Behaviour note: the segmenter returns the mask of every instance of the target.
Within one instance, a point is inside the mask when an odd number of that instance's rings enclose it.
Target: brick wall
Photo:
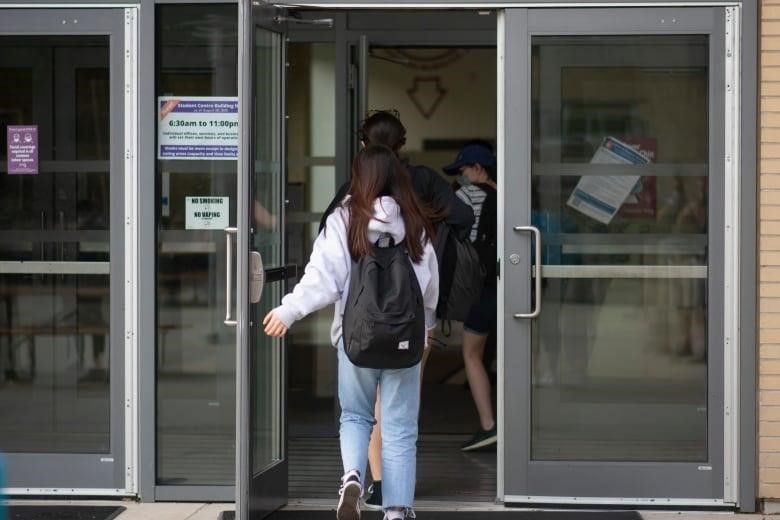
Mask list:
[[[780,498],[780,0],[762,0],[760,9],[761,29],[760,52],[760,143],[759,188],[760,192],[759,229],[760,266],[759,273],[760,295],[759,312],[760,316],[759,349],[759,483],[758,496],[764,498]]]

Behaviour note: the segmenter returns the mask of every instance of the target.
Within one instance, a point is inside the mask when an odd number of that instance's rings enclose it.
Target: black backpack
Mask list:
[[[439,224],[435,246],[439,268],[439,297],[436,310],[438,318],[445,320],[465,321],[471,308],[478,303],[482,290],[485,273],[477,251],[473,246],[468,237],[459,237],[449,225],[443,222]]]
[[[495,286],[497,281],[497,193],[495,189],[488,185],[484,184],[478,186],[486,192],[486,197],[483,203],[477,230],[477,236],[473,244],[482,265],[484,269],[486,286]]]
[[[426,334],[423,295],[406,249],[403,244],[395,245],[390,234],[383,234],[375,244],[372,253],[352,262],[348,296],[344,310],[343,325],[344,348],[349,359],[355,366],[378,369],[394,369],[411,367],[420,362],[424,350]]]

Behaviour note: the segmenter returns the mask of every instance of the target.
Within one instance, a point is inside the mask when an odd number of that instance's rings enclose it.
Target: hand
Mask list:
[[[263,321],[263,325],[265,326],[264,332],[269,336],[274,337],[280,337],[285,335],[288,331],[288,327],[276,316],[272,309],[265,317]]]

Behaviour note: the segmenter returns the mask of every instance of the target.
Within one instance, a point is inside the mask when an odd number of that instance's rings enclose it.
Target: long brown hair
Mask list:
[[[371,253],[372,246],[368,236],[369,221],[374,217],[374,201],[381,196],[391,196],[398,204],[405,229],[405,243],[411,260],[416,264],[422,260],[424,244],[433,236],[433,228],[426,208],[420,204],[413,190],[409,173],[402,165],[393,150],[383,145],[369,145],[362,149],[353,160],[352,175],[348,193],[350,197],[346,204],[350,214],[347,232],[350,253],[353,258],[359,258]]]

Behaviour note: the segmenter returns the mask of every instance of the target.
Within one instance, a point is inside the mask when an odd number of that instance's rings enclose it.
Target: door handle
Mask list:
[[[65,228],[65,213],[62,209],[59,212],[59,223],[60,229],[64,234]],[[60,242],[60,256],[59,261],[64,262],[65,260],[65,256],[66,248],[65,243],[63,238]],[[60,278],[61,282],[65,279],[65,275],[61,273]]]
[[[259,302],[261,298],[266,277],[262,258],[259,252],[255,251],[251,251],[249,260],[250,266],[250,302],[254,304]]]
[[[265,268],[260,253],[256,251],[250,251],[250,267],[251,271],[250,282],[250,302],[254,304],[260,301],[265,284],[286,280],[297,276],[297,265],[291,264],[279,267],[273,267]]]
[[[41,212],[41,225],[40,223],[41,237],[45,236],[46,222],[45,224],[46,218],[46,213],[43,209]],[[46,239],[42,237],[40,244],[40,261],[43,262],[45,261]],[[41,282],[45,279],[45,275],[41,273],[40,278]]]
[[[514,318],[533,319],[540,315],[542,306],[542,275],[541,271],[542,263],[542,255],[541,234],[538,228],[534,226],[516,226],[512,229],[517,232],[529,232],[533,234],[535,243],[535,263],[534,268],[535,298],[534,307],[531,313],[517,313],[513,315]]]
[[[225,228],[226,238],[226,317],[223,324],[230,326],[237,326],[237,321],[232,318],[232,289],[233,267],[233,255],[232,246],[233,244],[232,235],[236,235],[238,230],[236,227]]]

